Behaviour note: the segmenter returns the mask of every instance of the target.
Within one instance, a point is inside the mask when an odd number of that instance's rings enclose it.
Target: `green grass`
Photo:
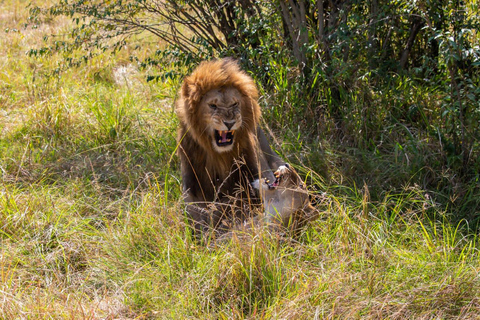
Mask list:
[[[456,319],[477,318],[480,313],[480,262],[478,238],[466,221],[452,222],[453,208],[436,203],[435,190],[426,190],[413,182],[394,188],[388,187],[411,173],[390,159],[406,162],[401,146],[391,152],[390,158],[356,149],[341,148],[326,137],[314,144],[307,141],[295,126],[278,134],[279,148],[290,161],[297,163],[310,185],[325,193],[319,207],[322,217],[310,225],[298,239],[279,239],[273,235],[261,234],[251,241],[236,241],[214,248],[196,243],[184,226],[180,197],[180,176],[175,151],[176,120],[172,106],[179,82],[145,82],[146,76],[155,70],[137,70],[122,51],[113,56],[101,55],[83,66],[67,70],[58,77],[48,76],[61,62],[60,56],[35,59],[24,54],[46,34],[68,28],[68,22],[57,20],[47,22],[38,29],[23,28],[27,15],[24,4],[0,3],[0,38],[0,175],[0,318],[7,319],[186,319],[311,319],[329,318]],[[360,153],[368,164],[374,158],[381,167],[367,167],[358,174],[372,176],[362,185],[355,185],[353,163]],[[154,49],[152,44],[144,43],[145,56]],[[475,189],[466,192],[475,204]]]

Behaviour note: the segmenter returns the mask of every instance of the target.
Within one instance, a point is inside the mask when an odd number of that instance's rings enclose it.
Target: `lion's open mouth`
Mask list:
[[[233,143],[234,135],[235,130],[229,131],[221,131],[215,130],[214,134],[215,136],[215,141],[217,145],[217,146],[221,147],[230,145]]]

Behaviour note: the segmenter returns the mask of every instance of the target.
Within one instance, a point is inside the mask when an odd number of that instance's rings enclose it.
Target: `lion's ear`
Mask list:
[[[182,96],[185,98],[189,98],[190,94],[190,88],[191,80],[190,82],[189,78],[185,78],[181,89]]]
[[[197,85],[190,78],[186,78],[183,83],[181,90],[182,95],[185,99],[189,101],[189,105],[193,105],[197,103],[198,103],[199,97],[199,91]]]

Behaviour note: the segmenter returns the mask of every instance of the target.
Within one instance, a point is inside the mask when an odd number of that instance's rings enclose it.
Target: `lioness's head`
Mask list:
[[[246,136],[249,132],[254,133],[260,116],[260,109],[257,102],[258,94],[253,79],[240,69],[237,63],[231,59],[220,59],[201,63],[192,74],[184,79],[179,99],[177,103],[177,113],[181,122],[200,146],[218,153],[230,152],[238,142]]]
[[[268,192],[273,193],[278,189],[283,190],[287,189],[294,190],[306,190],[305,185],[300,177],[296,171],[292,166],[287,163],[283,164],[274,172],[275,180],[274,182],[264,179],[262,182],[258,179],[252,182],[252,186],[256,189],[261,189]]]

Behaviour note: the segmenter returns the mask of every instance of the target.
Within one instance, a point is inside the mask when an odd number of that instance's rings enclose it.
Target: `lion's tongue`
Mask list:
[[[227,132],[229,131],[222,131],[221,134],[221,139],[222,143],[228,142],[227,141]]]

